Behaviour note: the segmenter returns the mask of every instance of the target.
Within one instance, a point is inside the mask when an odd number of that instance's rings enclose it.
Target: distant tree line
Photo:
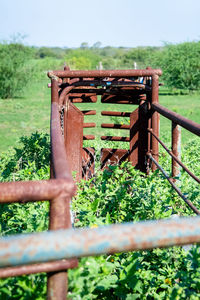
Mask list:
[[[109,46],[105,47],[101,47],[101,43],[97,42],[91,47],[85,42],[78,48],[40,47],[27,47],[20,43],[0,43],[0,98],[6,98],[13,97],[19,93],[33,75],[37,77],[37,72],[41,72],[47,69],[54,69],[58,66],[63,66],[65,61],[69,65],[71,69],[95,69],[99,68],[110,69],[130,69],[135,67],[140,68],[145,68],[150,65],[153,68],[161,68],[163,71],[162,81],[164,82],[166,87],[177,89],[197,90],[200,89],[200,41],[195,42],[187,42],[175,45],[167,44],[162,47],[141,47],[131,48],[121,47],[117,48]]]

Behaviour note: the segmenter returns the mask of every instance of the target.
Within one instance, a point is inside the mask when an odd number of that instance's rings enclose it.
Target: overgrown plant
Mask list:
[[[195,246],[186,251],[181,247],[173,247],[166,249],[156,249],[149,251],[137,251],[96,257],[82,258],[77,269],[69,270],[69,288],[68,299],[130,299],[200,299],[200,282],[199,278],[200,272],[199,264],[200,260],[199,247]],[[125,162],[120,166],[113,166],[102,172],[98,171],[94,178],[86,182],[80,181],[77,195],[73,200],[73,209],[76,215],[75,223],[76,227],[88,226],[92,228],[102,225],[129,221],[134,222],[141,220],[165,218],[175,214],[184,215],[192,214],[186,207],[184,202],[173,193],[169,184],[158,171],[146,176],[133,168],[129,163]],[[1,181],[17,180],[44,179],[49,178],[49,135],[36,133],[21,139],[21,146],[1,156],[0,162],[1,172]],[[39,203],[0,205],[1,213],[1,235],[17,233],[48,230],[48,202]],[[0,299],[45,299],[46,289],[46,276],[42,274],[11,278],[0,280]],[[183,161],[198,175],[200,170],[196,153],[200,152],[200,143],[196,140],[189,143],[183,153]],[[181,178],[183,192],[199,206],[200,196],[200,191],[188,177],[186,173],[182,171]],[[163,152],[159,162],[169,169],[170,161]]]

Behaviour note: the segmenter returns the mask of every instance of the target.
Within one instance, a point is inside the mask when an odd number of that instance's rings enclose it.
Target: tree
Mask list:
[[[25,86],[29,80],[31,76],[31,69],[28,63],[30,59],[33,55],[33,49],[25,46],[19,43],[12,43],[8,44],[4,43],[5,44],[0,44],[0,98],[9,98],[17,96],[19,93]]]

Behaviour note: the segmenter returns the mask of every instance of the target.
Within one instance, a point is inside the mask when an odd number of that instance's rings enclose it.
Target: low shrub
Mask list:
[[[77,269],[68,271],[69,279],[69,288],[68,299],[174,299],[200,299],[200,252],[198,246],[193,246],[189,250],[182,247],[173,247],[166,249],[154,249],[150,251],[137,251],[96,257],[82,258]],[[174,194],[169,184],[158,171],[146,176],[133,168],[127,161],[120,166],[112,166],[103,171],[98,171],[96,175],[88,181],[81,181],[76,196],[73,200],[72,206],[75,217],[75,227],[88,226],[92,228],[111,223],[132,222],[143,220],[166,218],[174,214],[183,215],[194,215],[191,211],[187,209],[185,203]],[[0,177],[1,181],[17,180],[44,179],[49,178],[49,135],[35,133],[28,137],[21,138],[21,147],[16,148],[1,156],[0,163],[1,172]],[[1,220],[0,234],[4,235],[25,232],[43,231],[48,229],[48,213],[49,207],[47,202],[36,203],[0,205]],[[4,279],[0,280],[0,299],[45,299],[46,289],[46,276],[41,274]],[[183,160],[198,176],[200,172],[197,154],[200,149],[200,141],[194,140],[187,145],[182,154]],[[182,191],[199,207],[200,193],[198,188],[185,172],[181,172]],[[170,161],[161,151],[160,163],[169,169]]]
[[[31,78],[33,70],[29,64],[29,62],[33,56],[33,49],[25,46],[19,43],[12,43],[8,44],[4,43],[5,44],[0,44],[0,98],[6,99],[7,98],[12,98],[20,95],[22,91]]]

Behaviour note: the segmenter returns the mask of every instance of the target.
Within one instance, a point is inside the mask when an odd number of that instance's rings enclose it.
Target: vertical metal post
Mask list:
[[[179,159],[181,159],[181,127],[172,121],[172,153]],[[180,167],[178,163],[172,158],[172,173],[173,181],[176,181],[176,177],[179,177],[180,173]]]
[[[50,213],[49,230],[56,230],[71,227],[70,214],[70,209],[69,205],[70,199],[66,199],[65,197],[61,196],[57,198],[50,201]],[[47,299],[52,300],[66,300],[67,290],[67,271],[59,271],[57,272],[52,272],[47,274],[48,279],[47,284]],[[56,80],[52,78],[51,84],[52,88],[51,89],[51,103],[56,102],[57,104],[59,99],[58,90],[58,84]]]
[[[158,103],[159,101],[159,79],[158,75],[153,75],[152,78],[152,103]],[[153,112],[152,117],[152,129],[155,134],[159,137],[159,133],[160,117],[159,113],[155,112]],[[159,154],[159,144],[155,137],[152,136],[152,155],[154,159],[158,162]],[[152,171],[155,171],[157,168],[155,164],[153,162],[152,167]]]

